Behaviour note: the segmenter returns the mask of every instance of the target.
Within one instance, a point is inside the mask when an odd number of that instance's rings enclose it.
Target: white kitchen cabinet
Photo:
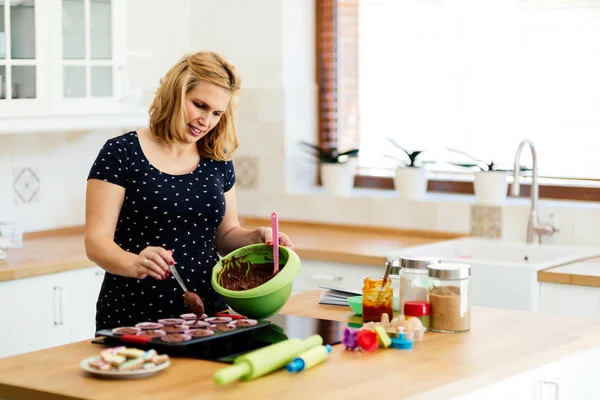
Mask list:
[[[93,267],[72,271],[70,274],[70,280],[72,283],[71,290],[68,292],[69,312],[70,341],[73,342],[85,340],[94,337],[95,331],[95,319],[96,303],[104,276],[104,270],[98,267]]]
[[[600,288],[583,286],[542,282],[541,285],[541,312],[562,315],[573,315],[600,319]]]
[[[599,346],[553,363],[542,366],[541,371],[541,400],[590,399],[600,399],[600,381],[598,378],[600,375],[600,346]]]
[[[600,399],[600,356],[600,346],[598,346],[551,363],[546,364],[521,374],[500,381],[456,398],[460,400],[498,399],[525,400],[569,400]]]
[[[492,384],[454,399],[458,400],[504,400],[508,399],[513,400],[541,400],[540,379],[540,369],[536,368],[531,370],[509,378],[501,380]]]
[[[122,118],[128,123],[132,123],[132,115],[140,113],[128,105],[125,96],[129,92],[126,60],[127,48],[126,15],[127,5],[125,0],[0,0],[0,114],[2,118],[0,134],[11,134],[35,131],[60,131],[78,129],[77,122],[90,124],[85,121],[64,119],[70,116],[85,116],[99,122],[98,117],[117,119]]]
[[[32,278],[13,280],[0,283],[0,301],[1,307],[0,318],[3,327],[0,331],[0,357],[41,349],[68,342],[69,338],[69,330],[65,323],[65,292],[69,286],[67,277],[62,274],[51,274]]]
[[[0,329],[0,357],[4,357],[70,343],[95,337],[95,305],[103,275],[102,269],[95,267],[81,269],[33,277],[0,282],[0,316],[4,329]]]

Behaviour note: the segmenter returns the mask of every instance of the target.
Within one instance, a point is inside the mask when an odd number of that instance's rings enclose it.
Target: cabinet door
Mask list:
[[[96,303],[100,289],[104,276],[104,270],[96,266],[68,272],[70,289],[68,293],[68,297],[67,320],[70,331],[70,342],[82,341],[93,338],[95,333],[95,325]]]
[[[65,300],[68,287],[68,278],[62,273],[36,277],[0,282],[0,304],[2,305],[0,313],[0,320],[4,329],[0,329],[0,356],[7,356],[46,348],[69,343],[69,330],[65,322],[66,304]]]
[[[546,400],[569,399],[600,399],[600,381],[598,378],[600,375],[600,346],[584,351],[557,362],[546,365],[541,368],[541,399]]]
[[[30,114],[33,108],[37,112],[48,110],[46,101],[48,94],[48,53],[43,41],[47,38],[48,20],[46,15],[47,5],[43,0],[25,0],[16,2],[9,0],[0,0],[0,115],[7,116]]]
[[[596,319],[600,318],[600,288],[596,287],[589,287],[573,285],[567,285],[541,282],[541,311],[545,313],[549,313],[568,316],[574,315],[584,317],[590,317]]]
[[[126,5],[123,0],[52,0],[54,5],[52,21],[52,50],[53,92],[55,98],[52,104],[52,111],[61,114],[68,114],[117,112],[122,110],[121,100],[125,90],[124,83],[126,78],[125,63],[126,39]]]
[[[332,262],[311,260],[303,260],[300,271],[294,283],[294,289],[300,291],[306,291],[315,290],[322,286],[354,290],[361,290],[364,277],[383,274],[383,267],[379,268],[375,266],[354,264],[348,264]]]
[[[539,384],[540,374],[540,370],[536,368],[521,374],[500,381],[456,398],[456,400],[504,400],[508,399],[513,400],[540,400],[540,388]]]

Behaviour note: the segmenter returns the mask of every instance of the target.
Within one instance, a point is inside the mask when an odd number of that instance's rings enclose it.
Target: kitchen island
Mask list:
[[[560,399],[585,399],[600,398],[597,375],[600,364],[600,322],[508,310],[473,307],[472,331],[462,334],[425,333],[423,341],[410,350],[381,349],[374,353],[347,352],[341,345],[336,345],[326,362],[307,371],[292,375],[284,371],[279,371],[256,380],[219,386],[212,382],[212,373],[225,365],[201,360],[172,358],[170,367],[150,378],[124,381],[101,380],[89,376],[78,367],[80,360],[99,353],[101,347],[86,341],[0,359],[0,399],[186,399],[199,398],[222,399],[296,399],[339,399],[376,397],[383,399],[457,398],[466,399],[549,399],[560,391]],[[291,297],[281,313],[343,321],[356,318],[348,307],[318,305],[319,291],[313,291]]]

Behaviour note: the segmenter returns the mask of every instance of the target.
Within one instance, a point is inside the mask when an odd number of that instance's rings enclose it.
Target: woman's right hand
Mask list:
[[[161,247],[147,246],[135,259],[133,268],[134,278],[143,279],[150,276],[158,280],[164,280],[170,275],[169,264],[173,265],[174,261],[171,250],[170,252]]]

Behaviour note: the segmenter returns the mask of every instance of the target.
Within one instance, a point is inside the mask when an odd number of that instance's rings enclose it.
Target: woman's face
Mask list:
[[[186,94],[185,105],[187,116],[187,120],[188,130],[186,135],[182,138],[184,142],[193,143],[208,134],[217,124],[224,113],[231,99],[231,93],[226,89],[211,83],[202,81]]]

